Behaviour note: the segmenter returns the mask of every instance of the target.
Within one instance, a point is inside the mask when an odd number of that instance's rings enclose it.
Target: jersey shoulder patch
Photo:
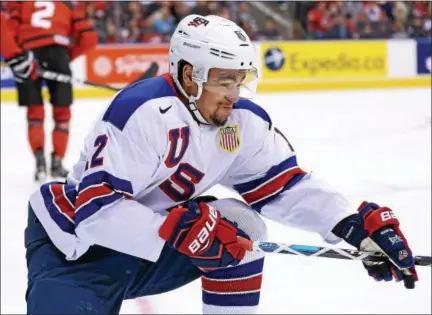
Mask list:
[[[240,100],[236,103],[235,103],[233,108],[235,109],[242,110],[246,110],[251,112],[265,121],[269,124],[269,130],[270,130],[272,126],[272,122],[270,117],[268,114],[262,107],[255,103],[250,100],[244,98],[240,98]]]
[[[139,108],[149,101],[163,97],[176,96],[176,93],[172,86],[163,76],[139,81],[133,84],[120,91],[113,100],[103,116],[102,120],[110,123],[122,131],[130,118],[135,112]]]

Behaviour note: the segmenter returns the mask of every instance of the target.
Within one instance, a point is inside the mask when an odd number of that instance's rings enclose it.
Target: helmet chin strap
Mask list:
[[[199,123],[210,125],[204,118],[201,114],[196,103],[196,102],[201,96],[203,89],[202,84],[198,84],[198,92],[196,97],[192,95],[188,96],[187,94],[176,77],[173,76],[173,80],[176,85],[176,86],[182,94],[184,96],[188,99],[188,105],[187,105],[191,113]]]

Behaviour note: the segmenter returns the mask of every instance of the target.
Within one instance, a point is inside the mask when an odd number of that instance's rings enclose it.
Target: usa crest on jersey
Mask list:
[[[220,128],[219,133],[219,145],[221,149],[227,152],[231,153],[238,149],[240,146],[239,128],[237,124],[233,126],[226,126],[222,128]]]

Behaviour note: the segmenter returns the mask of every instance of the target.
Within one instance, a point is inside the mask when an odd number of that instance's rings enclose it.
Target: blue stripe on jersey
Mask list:
[[[79,193],[90,186],[100,184],[104,182],[108,184],[115,190],[126,193],[126,194],[133,195],[133,190],[131,182],[127,180],[124,180],[112,175],[105,171],[97,171],[99,172],[92,173],[84,177],[79,185],[78,192]]]
[[[205,274],[205,277],[209,279],[230,279],[246,277],[260,273],[263,271],[264,258],[262,258],[257,260],[243,264],[228,268],[223,268],[219,270],[210,271]]]
[[[93,173],[83,178],[79,186],[79,192],[76,204],[75,224],[77,225],[100,210],[104,207],[112,203],[125,197],[133,197],[133,191],[131,182],[126,180],[120,179],[104,171],[98,171],[100,172]]]
[[[259,304],[260,296],[260,292],[249,293],[241,294],[225,294],[223,295],[210,293],[203,290],[202,293],[202,302],[208,305],[225,306],[256,306]]]
[[[81,222],[85,220],[100,210],[104,207],[114,202],[123,198],[124,197],[121,193],[114,192],[111,194],[106,196],[96,197],[91,200],[88,204],[84,205],[78,209],[75,215],[75,223],[77,227]]]
[[[65,190],[67,199],[68,198],[72,205],[74,205],[78,194],[77,189],[76,191],[75,186],[71,185],[69,185],[65,184]]]
[[[268,123],[269,123],[269,130],[271,129],[272,123],[270,116],[267,113],[262,107],[251,101],[247,99],[241,98],[240,99],[237,103],[235,103],[233,108],[236,109],[242,109],[251,111],[253,113],[261,118]]]
[[[284,187],[280,192],[265,199],[259,202],[258,202],[251,207],[257,212],[261,212],[262,207],[263,207],[267,204],[275,199],[283,192],[290,189],[291,188],[297,184],[306,174],[298,174],[293,177]]]
[[[103,121],[109,122],[122,131],[130,118],[138,108],[148,101],[162,97],[173,96],[177,94],[166,79],[162,77],[155,77],[138,82],[127,87],[120,92],[113,100],[102,118]]]
[[[250,203],[251,207],[260,213],[262,207],[276,198],[282,192],[292,187],[297,183],[305,176],[305,172],[298,168],[296,156],[292,156],[277,165],[271,167],[263,177],[245,183],[234,185],[234,189],[243,196],[246,201]],[[266,195],[268,196],[263,196],[261,200],[254,198],[251,202],[251,194]],[[289,175],[291,171],[294,174]]]
[[[245,183],[234,185],[235,190],[240,194],[242,194],[250,191],[261,185],[284,171],[290,168],[297,166],[296,156],[292,156],[277,165],[271,167],[267,172],[264,177],[259,178]]]
[[[58,198],[62,198],[62,196],[54,196],[50,187],[54,184],[59,184],[64,185],[64,190],[69,201],[73,206],[77,193],[73,185],[66,185],[60,182],[51,182],[44,184],[40,187],[40,192],[42,196],[45,206],[51,218],[60,228],[63,231],[70,234],[74,234],[75,225],[71,219],[55,204],[55,200]]]

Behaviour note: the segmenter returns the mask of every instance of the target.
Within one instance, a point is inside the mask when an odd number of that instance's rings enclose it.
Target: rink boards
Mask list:
[[[420,87],[431,87],[431,42],[427,39],[412,40],[408,39],[393,39],[388,41],[382,40],[346,40],[324,41],[280,41],[255,43],[258,69],[260,80],[258,93],[300,91],[330,90]],[[168,71],[168,45],[129,44],[127,45],[101,45],[86,55],[78,58],[72,62],[72,72],[77,78],[121,87],[135,79],[147,69],[150,64],[155,61],[159,64],[159,75]],[[9,68],[2,63],[1,74],[1,101],[16,101],[15,83]],[[112,91],[75,84],[74,93],[76,99],[110,97],[114,95]]]

